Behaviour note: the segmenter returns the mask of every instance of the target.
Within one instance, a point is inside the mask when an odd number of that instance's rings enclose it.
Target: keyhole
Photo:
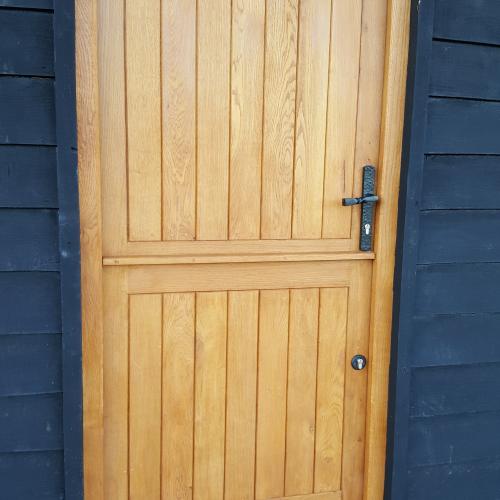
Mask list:
[[[365,230],[365,234],[368,235],[370,234],[370,230],[371,228],[370,224],[365,224],[364,228]]]
[[[351,365],[353,369],[357,371],[362,370],[366,367],[367,361],[365,356],[361,355],[358,354],[353,357],[351,361]]]

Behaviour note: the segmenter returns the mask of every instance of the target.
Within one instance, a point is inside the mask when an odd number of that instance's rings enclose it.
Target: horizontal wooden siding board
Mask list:
[[[7,397],[0,397],[0,452],[18,452],[62,449],[63,445],[62,422],[62,393],[52,394]]]
[[[53,0],[0,0],[0,7],[9,7],[25,9],[32,9],[53,10]]]
[[[500,423],[500,412],[488,412],[484,413],[466,414],[423,418],[410,418],[409,435],[409,450],[408,459],[409,467],[427,465],[450,464],[497,457],[500,446],[500,434],[498,430]]]
[[[3,76],[0,80],[0,101],[2,105],[0,125],[0,144],[56,145],[54,96],[54,80],[46,78],[38,78]]]
[[[59,269],[58,220],[58,210],[14,209],[0,209],[0,232],[4,244],[0,246],[0,271],[22,271],[35,270],[54,271]]]
[[[430,98],[428,105],[428,117],[425,152],[429,153],[460,154],[500,154],[500,142],[498,138],[498,131],[500,127],[500,102],[439,98]]]
[[[0,453],[0,482],[3,491],[10,492],[10,499],[21,500],[59,500],[64,498],[64,468],[62,451],[45,451],[41,452],[13,453]]]
[[[441,210],[421,213],[420,221],[419,255],[418,259],[419,263],[480,262],[500,262],[500,210]]]
[[[418,317],[413,320],[413,327],[414,337],[411,344],[410,359],[412,366],[428,366],[475,363],[481,363],[500,362],[500,342],[498,342],[500,329],[500,314],[458,314],[453,315],[431,315],[424,317]]]
[[[52,13],[35,11],[5,10],[0,8],[0,24],[2,28],[0,32],[0,74],[39,76],[54,76],[54,68],[53,35]]]
[[[60,278],[58,273],[54,272],[0,272],[0,295],[2,299],[0,306],[0,314],[2,318],[0,325],[0,334],[23,333],[52,333],[61,331],[60,298]]]
[[[409,472],[408,477],[409,485],[408,500],[430,500],[430,491],[433,499],[443,499],[464,500],[492,498],[491,492],[500,491],[500,459],[489,461],[476,461],[459,464],[448,464],[437,466],[412,468]]]
[[[416,289],[416,311],[421,314],[430,313],[440,314],[453,313],[477,313],[500,312],[500,264],[447,264],[425,265],[418,266]]]
[[[436,0],[434,30],[434,37],[447,39],[495,44],[500,44],[500,3],[495,0]]]
[[[39,335],[8,335],[0,336],[0,396],[6,396],[58,392],[62,391],[61,374],[61,336],[52,334],[43,334]]]
[[[500,190],[500,156],[448,155],[430,155],[425,158],[421,207],[423,209],[500,209],[500,198],[498,194]]]
[[[425,368],[412,369],[411,395],[410,412],[412,416],[418,417],[444,415],[457,413],[495,411],[500,411],[500,387],[498,383],[500,379],[500,362],[490,364],[482,364]]]
[[[433,45],[430,90],[431,95],[496,100],[500,99],[500,87],[498,83],[500,76],[500,48],[492,46],[435,41]]]

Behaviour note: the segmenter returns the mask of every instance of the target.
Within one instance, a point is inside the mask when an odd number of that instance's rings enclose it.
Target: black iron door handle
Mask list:
[[[365,196],[357,198],[343,198],[342,203],[345,206],[350,206],[367,203],[373,203],[379,201],[379,197],[375,195],[370,194]]]
[[[379,197],[375,194],[376,169],[372,166],[363,166],[363,189],[362,196],[357,198],[344,198],[341,203],[346,206],[362,205],[360,235],[360,251],[372,251],[373,247],[373,228],[375,203],[379,201]]]

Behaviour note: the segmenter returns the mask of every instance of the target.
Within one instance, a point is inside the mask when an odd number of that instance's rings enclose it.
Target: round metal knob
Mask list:
[[[351,361],[351,365],[353,369],[358,371],[362,370],[366,367],[367,361],[366,357],[362,355],[358,354],[353,357]]]

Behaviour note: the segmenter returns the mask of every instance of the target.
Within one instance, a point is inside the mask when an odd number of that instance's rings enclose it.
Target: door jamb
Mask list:
[[[80,212],[81,278],[82,310],[83,431],[84,435],[84,493],[86,498],[94,500],[104,500],[104,447],[103,394],[103,291],[101,204],[100,154],[98,67],[98,49],[97,0],[75,0],[76,32],[76,81],[77,103],[78,167]]]
[[[386,39],[386,56],[384,72],[384,86],[379,161],[379,185],[378,189],[382,201],[377,211],[374,249],[376,257],[373,268],[371,299],[370,340],[365,457],[365,471],[364,500],[381,500],[384,494],[389,374],[391,335],[392,331],[393,289],[397,227],[398,199],[404,119],[409,41],[411,0],[388,0]]]

